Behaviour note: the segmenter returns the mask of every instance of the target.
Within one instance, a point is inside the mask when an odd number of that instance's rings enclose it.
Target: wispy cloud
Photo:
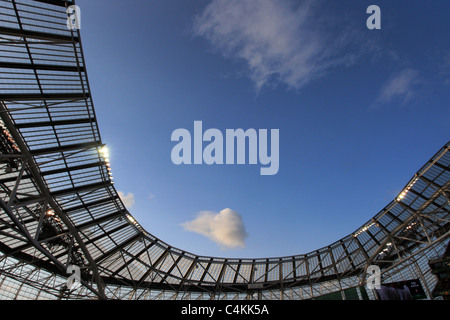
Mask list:
[[[129,193],[125,194],[124,192],[120,191],[118,191],[118,194],[120,198],[124,204],[127,209],[129,209],[133,207],[135,202],[134,194],[133,193]]]
[[[214,48],[228,58],[236,59],[245,63],[248,75],[258,90],[268,84],[281,83],[292,89],[298,89],[320,76],[331,67],[351,63],[354,56],[341,56],[338,48],[345,44],[343,37],[330,40],[330,36],[318,30],[319,23],[313,23],[316,16],[316,7],[312,5],[312,1],[295,2],[288,0],[265,0],[253,1],[231,0],[213,0],[195,20],[194,27],[195,35],[203,37],[210,41]]]
[[[220,211],[221,212],[205,211],[199,212],[197,216],[194,220],[183,223],[182,225],[185,230],[200,234],[219,244],[223,248],[241,248],[245,247],[245,239],[247,236],[242,218],[236,211],[227,208]]]
[[[392,76],[385,84],[382,88],[378,98],[379,103],[385,103],[397,100],[402,103],[408,102],[416,94],[417,86],[420,82],[419,73],[413,69],[408,68],[400,71]]]

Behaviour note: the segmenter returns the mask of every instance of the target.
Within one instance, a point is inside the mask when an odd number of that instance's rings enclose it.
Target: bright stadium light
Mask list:
[[[366,231],[370,228],[375,225],[376,226],[378,225],[374,222],[371,222],[371,223],[362,227],[359,231],[354,234],[354,237],[356,237],[360,235],[362,233]]]
[[[398,201],[404,198],[408,192],[417,181],[418,181],[419,177],[416,177],[399,195],[396,199]]]
[[[113,180],[112,172],[109,156],[109,150],[106,145],[105,145],[98,149],[99,154],[103,157],[106,167],[109,179],[112,185],[114,183]]]
[[[105,146],[103,146],[103,147],[99,149],[99,151],[103,158],[107,159],[108,157],[109,159],[109,151],[107,147]]]
[[[130,216],[132,215],[127,215],[128,220],[132,223],[135,224],[137,221],[133,218],[135,217]]]

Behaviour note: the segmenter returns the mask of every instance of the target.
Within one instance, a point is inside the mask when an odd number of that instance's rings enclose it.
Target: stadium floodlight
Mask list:
[[[109,178],[111,184],[114,184],[113,179],[111,166],[109,158],[109,150],[107,146],[105,145],[102,146],[102,147],[98,149],[99,154],[102,156],[105,162],[106,167]]]
[[[412,182],[408,184],[408,185],[399,195],[396,199],[398,201],[404,198],[408,192],[417,181],[418,181],[419,177],[416,177]]]
[[[134,224],[138,223],[137,222],[133,216],[129,215],[127,215],[128,220],[132,223]]]
[[[1,1],[0,20],[9,22],[0,28],[1,43],[17,46],[17,52],[25,52],[19,64],[4,56],[0,58],[2,77],[15,79],[13,87],[7,82],[0,94],[0,139],[5,149],[1,151],[0,185],[4,195],[0,205],[0,299],[73,300],[168,299],[187,300],[240,300],[250,298],[266,300],[328,299],[343,298],[378,299],[377,292],[365,286],[374,278],[368,268],[378,263],[385,284],[407,279],[417,280],[418,288],[424,292],[419,299],[435,299],[445,294],[440,277],[434,273],[445,256],[448,245],[450,211],[449,207],[450,141],[424,164],[413,178],[399,188],[391,201],[354,232],[316,250],[295,255],[231,258],[200,255],[172,246],[145,230],[120,201],[120,193],[113,183],[108,154],[118,152],[101,141],[81,45],[81,38],[66,28],[66,0],[16,0]],[[35,102],[48,106],[70,104],[73,109],[66,117],[58,119],[61,110],[54,107],[26,112]],[[44,89],[38,77],[31,77],[24,70],[51,70],[52,78],[45,82],[50,91]],[[82,287],[76,290],[70,285],[68,266],[80,267],[82,274],[79,279]],[[256,305],[243,305],[237,312],[248,314]],[[69,89],[60,79],[78,79]],[[415,146],[402,152],[416,152],[421,146]],[[55,130],[61,126],[70,126],[70,130]],[[42,56],[43,64],[35,56],[36,51]],[[43,38],[39,48],[32,45]],[[22,26],[33,25],[32,30]],[[237,139],[238,131],[232,129]]]
[[[107,159],[108,157],[109,159],[109,151],[107,147],[105,146],[103,146],[103,147],[99,149],[99,151],[103,158]]]

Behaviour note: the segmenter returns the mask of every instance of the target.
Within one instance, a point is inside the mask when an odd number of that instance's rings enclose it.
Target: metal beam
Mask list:
[[[136,254],[126,263],[125,263],[120,267],[114,271],[111,275],[111,277],[113,277],[119,273],[125,268],[126,268],[128,264],[129,264],[134,260],[136,260],[144,264],[142,261],[143,260],[139,258],[143,253],[148,252],[148,251],[152,246],[156,244],[156,242],[151,242],[149,245],[144,247],[141,251]]]
[[[98,167],[105,164],[104,162],[93,162],[95,163],[90,163],[82,165],[64,168],[55,169],[42,172],[41,173],[42,176],[46,176],[51,175],[63,173],[69,173],[74,171],[81,170]],[[11,178],[6,178],[1,180],[2,183],[7,183],[12,182],[16,180],[16,177],[9,177]],[[32,175],[28,174],[24,174],[26,175],[23,175],[22,180],[27,179],[32,179]]]
[[[60,273],[66,274],[67,268],[64,264],[55,258],[55,256],[42,246],[28,231],[21,223],[11,210],[9,206],[0,198],[0,206],[3,210],[9,217],[19,229],[20,231],[32,246],[38,250],[52,262],[56,266]],[[92,287],[87,283],[80,278],[81,283],[93,292],[101,296],[101,293]]]
[[[28,30],[22,30],[0,26],[0,34],[12,36],[22,37],[43,40],[73,43],[73,42],[78,43],[79,41],[79,37],[74,37],[58,34],[49,33],[45,32]]]
[[[0,68],[16,69],[33,70],[57,71],[66,72],[74,72],[78,73],[81,72],[85,72],[85,68],[82,66],[59,65],[45,64],[34,64],[36,63],[31,64],[27,63],[12,62],[0,61]]]
[[[100,182],[96,183],[90,184],[79,186],[80,187],[70,188],[64,189],[52,192],[50,192],[50,195],[54,198],[70,194],[73,194],[81,192],[89,191],[91,190],[109,186],[109,184],[105,182]]]
[[[30,150],[30,153],[34,156],[44,155],[62,152],[64,152],[76,150],[85,149],[97,148],[102,146],[102,143],[99,141],[91,141],[93,142],[88,142],[72,144],[64,145],[53,147],[36,149]]]
[[[17,129],[31,128],[42,127],[63,126],[68,125],[73,125],[88,124],[95,123],[97,119],[93,118],[78,118],[80,119],[76,119],[54,120],[47,121],[33,122],[28,122],[16,123],[15,125]]]
[[[69,0],[34,0],[38,2],[39,2],[53,5],[62,7],[66,7],[74,4],[74,2]]]
[[[94,263],[96,264],[96,265],[100,263],[105,259],[121,250],[126,246],[134,242],[139,238],[143,236],[140,234],[136,234],[135,236],[130,238],[119,245],[115,247],[101,256],[95,259]]]
[[[83,209],[86,210],[91,207],[107,203],[112,203],[119,198],[118,194],[113,197],[109,198],[103,198],[99,200],[94,201],[87,203],[79,205],[73,207],[65,208],[65,212],[69,214],[70,214],[70,212]]]
[[[8,111],[4,103],[0,101],[0,116],[4,124],[26,158],[28,168],[33,176],[37,186],[42,195],[47,198],[48,204],[54,211],[66,226],[74,237],[88,261],[93,272],[93,278],[96,283],[98,290],[90,290],[96,294],[101,298],[106,299],[104,292],[103,283],[98,271],[98,268],[81,238],[76,229],[70,220],[60,208],[49,192],[46,185],[41,176],[37,166],[25,143],[22,139],[22,137],[15,128],[13,121],[9,116]],[[33,237],[31,237],[32,241],[35,241]]]
[[[47,94],[35,93],[2,93],[0,96],[0,101],[34,101],[65,100],[84,100],[90,98],[90,93],[51,93]]]
[[[112,213],[90,221],[77,225],[76,224],[76,228],[79,230],[82,230],[90,227],[96,225],[98,225],[104,222],[123,216],[124,213],[120,211],[118,211],[113,213]]]

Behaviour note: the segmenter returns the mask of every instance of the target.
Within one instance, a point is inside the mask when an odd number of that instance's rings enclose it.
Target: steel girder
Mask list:
[[[0,226],[1,276],[20,280],[47,296],[77,298],[154,299],[207,297],[211,298],[263,296],[281,300],[289,293],[295,298],[307,298],[364,284],[366,268],[372,264],[380,265],[386,274],[414,260],[414,256],[422,254],[448,241],[450,216],[450,142],[437,152],[413,177],[398,196],[358,230],[328,246],[306,254],[282,257],[250,259],[236,259],[201,256],[172,247],[149,233],[135,220],[122,203],[108,173],[108,164],[99,151],[103,145],[93,105],[79,31],[66,28],[66,8],[74,1],[1,0],[0,29],[0,108],[3,148],[0,155],[0,185],[1,199]],[[83,288],[76,292],[68,292],[63,288],[69,264],[78,264],[83,270]]]

